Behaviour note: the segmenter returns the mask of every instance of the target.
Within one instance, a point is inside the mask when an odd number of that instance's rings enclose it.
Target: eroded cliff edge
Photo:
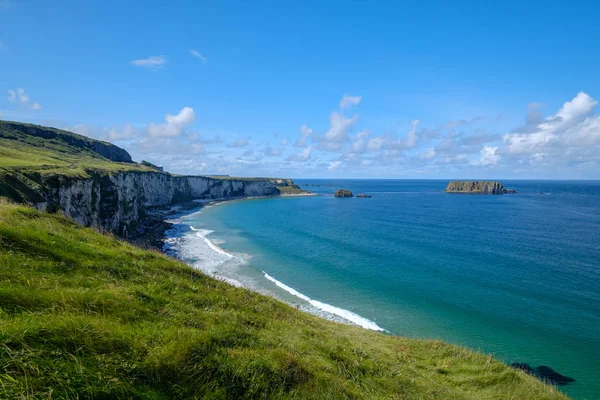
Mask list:
[[[225,199],[260,196],[277,196],[284,192],[302,191],[291,179],[265,178],[245,178],[173,175],[147,163],[135,164],[127,152],[117,146],[58,129],[20,123],[0,121],[0,196],[7,197],[16,202],[31,204],[43,211],[60,212],[82,225],[94,227],[123,236],[134,236],[140,233],[146,220],[153,210],[198,200]]]

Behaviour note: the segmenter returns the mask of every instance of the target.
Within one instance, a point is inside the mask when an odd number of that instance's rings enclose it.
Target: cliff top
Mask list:
[[[0,184],[2,174],[7,172],[38,173],[42,175],[52,175],[57,174],[74,177],[86,177],[89,171],[109,172],[131,171],[154,172],[163,172],[161,168],[147,161],[135,163],[127,151],[113,144],[93,139],[64,130],[25,123],[0,120]],[[281,186],[289,186],[294,184],[290,179],[276,178],[243,178],[224,175],[207,176],[207,178],[222,180],[240,180],[244,181],[269,180]]]
[[[339,399],[399,398],[484,400],[499,399],[568,399],[558,391],[520,370],[514,369],[488,356],[442,342],[402,338],[327,321],[300,311],[274,299],[218,281],[182,263],[155,252],[146,251],[91,229],[84,228],[63,217],[5,203],[0,205],[0,352],[3,375],[0,398],[133,398],[178,399],[202,398]]]
[[[85,176],[87,170],[94,170],[114,172],[128,170],[148,171],[154,169],[133,162],[128,152],[117,146],[59,129],[17,122],[0,121],[0,169],[23,172],[38,172],[42,174],[60,174],[68,176]]]

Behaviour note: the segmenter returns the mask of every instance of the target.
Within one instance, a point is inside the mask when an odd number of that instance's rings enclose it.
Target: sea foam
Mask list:
[[[321,310],[339,317],[354,324],[358,325],[364,328],[377,331],[384,331],[384,329],[380,327],[374,322],[348,310],[333,306],[329,304],[314,300],[307,296],[288,286],[269,275],[263,271],[264,277],[275,284],[275,285],[298,298],[307,302],[313,306]]]

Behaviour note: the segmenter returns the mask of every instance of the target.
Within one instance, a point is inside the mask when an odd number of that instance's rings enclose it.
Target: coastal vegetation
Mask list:
[[[408,339],[332,322],[304,313],[274,299],[218,281],[159,253],[140,249],[116,238],[79,225],[61,216],[2,201],[0,205],[0,381],[0,399],[76,398],[147,399],[452,399],[567,399],[559,391],[520,370],[512,368],[489,356],[438,341]]]

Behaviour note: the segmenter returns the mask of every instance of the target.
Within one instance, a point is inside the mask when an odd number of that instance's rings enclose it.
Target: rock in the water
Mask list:
[[[360,198],[371,198],[372,196],[364,194],[365,193],[360,193],[355,197]]]
[[[351,191],[343,189],[338,189],[334,194],[335,197],[354,197],[353,193]]]
[[[512,194],[517,192],[513,189],[506,189],[501,182],[493,181],[450,181],[446,189],[446,192],[453,193],[463,193],[486,194]]]

